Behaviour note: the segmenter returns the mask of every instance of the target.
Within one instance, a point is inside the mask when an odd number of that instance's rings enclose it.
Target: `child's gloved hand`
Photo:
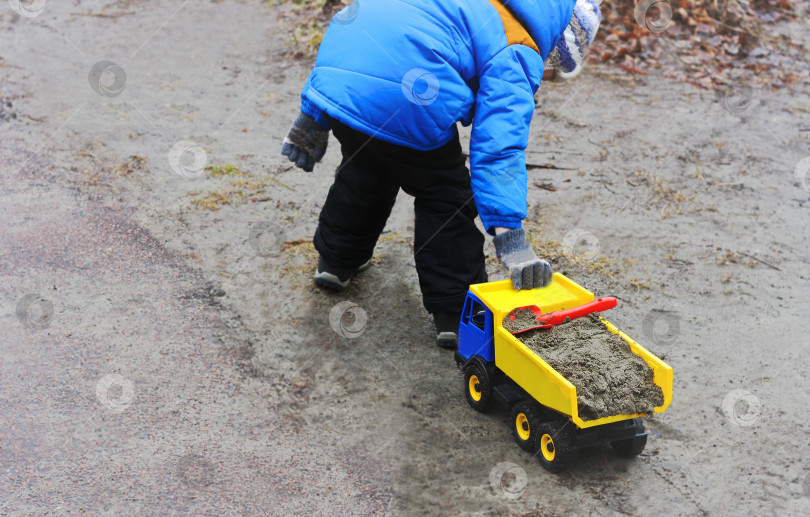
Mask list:
[[[320,161],[324,155],[327,147],[329,131],[317,124],[314,118],[302,112],[295,121],[283,143],[281,154],[288,157],[298,167],[307,172],[312,172],[315,163]]]
[[[601,14],[597,0],[576,0],[572,18],[560,39],[549,54],[545,63],[546,69],[552,69],[555,73],[552,80],[556,82],[572,79],[581,73],[584,57],[589,47],[593,42],[601,20]]]
[[[538,258],[526,239],[524,230],[520,228],[506,231],[495,236],[493,240],[498,258],[509,270],[514,288],[518,290],[545,286],[550,283],[552,275],[551,267],[549,263]]]

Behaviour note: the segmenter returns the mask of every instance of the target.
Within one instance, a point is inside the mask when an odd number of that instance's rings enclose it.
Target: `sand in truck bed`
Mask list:
[[[548,329],[529,330],[515,336],[576,387],[579,417],[588,420],[622,414],[648,413],[663,403],[662,389],[653,382],[653,372],[643,359],[632,352],[628,343],[617,335],[610,332],[594,313]],[[536,316],[528,309],[515,310],[516,320],[510,321],[508,316],[503,320],[504,327],[511,332],[537,325]]]

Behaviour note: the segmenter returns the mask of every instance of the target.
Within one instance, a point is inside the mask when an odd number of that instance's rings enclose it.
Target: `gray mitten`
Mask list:
[[[515,289],[520,290],[546,286],[550,283],[552,275],[551,267],[549,263],[538,258],[526,239],[524,229],[511,229],[494,237],[493,241],[498,259],[509,269],[512,282]]]
[[[307,172],[312,172],[315,163],[320,161],[324,155],[327,147],[329,131],[318,125],[314,118],[302,112],[297,118],[283,142],[282,155],[286,156],[298,167]]]

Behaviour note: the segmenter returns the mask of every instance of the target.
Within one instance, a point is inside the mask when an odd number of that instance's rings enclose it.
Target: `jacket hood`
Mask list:
[[[532,38],[540,51],[542,57],[544,61],[553,47],[562,35],[569,23],[573,14],[575,0],[502,0],[503,5],[510,11],[526,30]]]

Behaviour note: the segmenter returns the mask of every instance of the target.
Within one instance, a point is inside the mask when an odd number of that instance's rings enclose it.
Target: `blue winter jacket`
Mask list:
[[[302,92],[302,111],[314,117],[321,126],[329,128],[328,116],[375,138],[420,150],[432,150],[445,144],[456,135],[456,122],[472,126],[470,146],[471,182],[478,211],[486,231],[493,233],[493,227],[518,228],[525,217],[527,181],[524,154],[528,141],[529,127],[535,105],[533,96],[542,79],[545,59],[571,20],[575,0],[366,0],[357,0],[336,15],[325,34],[312,72]]]

